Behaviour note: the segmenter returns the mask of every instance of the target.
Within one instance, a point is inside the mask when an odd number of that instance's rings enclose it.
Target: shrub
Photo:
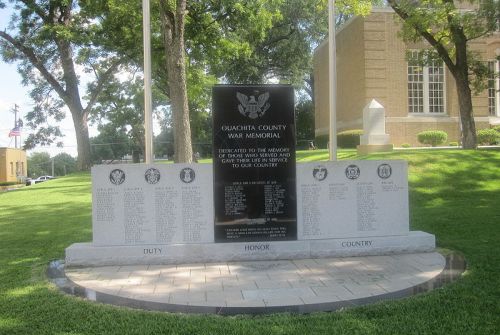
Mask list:
[[[340,132],[337,135],[337,146],[341,148],[356,148],[360,143],[360,137],[363,133],[363,130],[359,129],[356,129],[352,130],[348,130]]]
[[[0,182],[0,186],[10,186],[18,184],[17,182]]]
[[[451,142],[450,141],[449,146],[458,146],[459,145],[458,142]]]
[[[408,143],[404,143],[400,145],[402,146],[400,147],[405,148],[409,148],[412,146]]]
[[[500,133],[493,128],[494,129],[482,129],[478,131],[477,132],[477,139],[478,143],[483,144],[489,145],[496,144],[497,142],[500,138]]]
[[[417,138],[420,143],[425,144],[429,144],[433,147],[443,143],[447,140],[447,133],[443,131],[437,130],[427,130],[429,131],[424,131],[417,134]]]
[[[496,142],[496,144],[500,144],[500,125],[496,125],[498,126],[494,126],[492,129],[496,131],[499,135],[499,137]]]

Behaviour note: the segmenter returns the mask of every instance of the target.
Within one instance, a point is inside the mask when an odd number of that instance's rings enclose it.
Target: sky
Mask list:
[[[14,137],[8,137],[9,132],[14,126],[14,115],[13,110],[16,103],[19,107],[19,111],[18,116],[25,121],[25,116],[33,107],[33,103],[29,97],[29,87],[22,86],[21,81],[21,77],[17,72],[15,64],[7,64],[0,61],[0,147],[14,147],[15,143]],[[71,118],[68,111],[66,118],[59,125],[64,136],[62,140],[64,144],[64,148],[58,148],[55,144],[51,146],[39,147],[33,150],[28,150],[28,155],[32,152],[48,152],[52,156],[59,154],[57,153],[65,152],[75,157],[77,152],[76,147],[76,140]],[[22,136],[18,138],[18,148],[23,141],[32,131],[26,125],[22,130]],[[95,136],[98,132],[93,128],[91,136]]]

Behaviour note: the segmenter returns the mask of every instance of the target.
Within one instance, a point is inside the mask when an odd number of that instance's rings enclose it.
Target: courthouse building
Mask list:
[[[442,130],[448,133],[448,142],[460,140],[460,126],[458,101],[454,79],[441,61],[428,66],[420,66],[411,61],[411,57],[418,57],[418,50],[431,48],[425,41],[415,44],[406,44],[398,35],[402,25],[396,20],[396,15],[391,8],[372,9],[372,14],[365,17],[355,17],[351,19],[338,30],[336,35],[337,63],[337,119],[338,131],[363,128],[362,115],[363,107],[374,98],[385,107],[386,131],[390,136],[392,143],[397,146],[406,143],[415,146],[419,145],[416,134],[425,130]],[[329,116],[328,79],[328,39],[316,48],[314,56],[315,102],[315,136],[328,135]],[[486,128],[500,124],[500,110],[499,79],[492,77],[488,83],[488,89],[473,98],[474,115],[477,129]],[[496,32],[489,36],[470,42],[471,49],[478,52],[491,69],[499,73],[500,33]]]
[[[27,175],[27,163],[26,152],[21,149],[9,148],[0,148],[0,182],[15,182],[25,178]]]

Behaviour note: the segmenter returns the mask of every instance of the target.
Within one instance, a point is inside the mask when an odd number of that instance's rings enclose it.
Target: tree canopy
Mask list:
[[[99,47],[94,42],[100,39],[101,26],[99,22],[88,17],[73,0],[18,0],[10,1],[13,12],[8,30],[0,32],[0,52],[5,62],[16,62],[24,84],[31,87],[30,96],[35,103],[34,109],[27,114],[28,126],[38,131],[27,138],[25,148],[31,148],[38,144],[49,144],[54,142],[61,134],[57,126],[52,124],[52,120],[58,121],[65,117],[65,107],[70,111],[75,128],[78,151],[78,165],[80,169],[88,169],[90,165],[90,146],[88,133],[87,118],[97,98],[108,78],[116,72],[122,61],[122,56]],[[88,94],[85,102],[81,97],[79,66],[86,72],[94,74],[94,79],[88,87]],[[0,7],[5,7],[5,1],[0,1]]]
[[[36,103],[35,108],[28,115],[28,124],[38,131],[26,141],[26,147],[57,142],[61,133],[54,122],[63,119],[66,107],[71,113],[77,135],[79,168],[84,169],[90,167],[90,143],[88,137],[88,122],[115,123],[115,131],[126,127],[129,136],[141,147],[143,105],[140,90],[141,75],[136,76],[134,82],[124,82],[117,74],[136,70],[142,67],[142,13],[141,2],[134,0],[83,0],[78,2],[71,0],[11,0],[14,12],[9,29],[0,33],[0,51],[5,62],[17,62],[24,84],[31,86],[31,97]],[[205,141],[210,135],[210,87],[216,82],[245,83],[280,82],[293,84],[296,88],[308,88],[311,95],[311,57],[313,49],[327,34],[327,0],[230,0],[216,1],[212,0],[174,1],[152,1],[152,23],[153,82],[156,92],[160,92],[155,105],[170,105],[170,109],[175,116],[172,100],[180,81],[171,76],[175,67],[169,69],[167,61],[171,52],[177,50],[172,59],[179,65],[181,49],[187,58],[181,62],[185,69],[186,87],[180,88],[180,92],[187,92],[187,101],[182,108],[189,111],[191,127],[197,132],[191,136]],[[183,44],[176,48],[166,42],[169,19],[182,14],[184,24]],[[338,10],[346,15],[354,13],[367,14],[372,2],[364,0],[337,1]],[[83,93],[81,81],[83,75],[92,77]],[[174,130],[178,128],[179,120],[174,120]],[[0,5],[5,5],[6,1],[0,0]]]

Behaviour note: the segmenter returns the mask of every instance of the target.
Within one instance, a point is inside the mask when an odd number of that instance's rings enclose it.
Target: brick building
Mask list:
[[[5,148],[0,148],[0,182],[13,182],[20,181],[25,179],[27,175],[27,163],[26,152],[21,149],[7,148],[3,147]]]
[[[448,142],[460,140],[460,130],[459,109],[454,79],[442,62],[422,67],[407,60],[407,52],[413,56],[417,56],[417,50],[430,48],[426,42],[410,45],[397,36],[401,26],[391,8],[372,9],[372,14],[365,17],[354,17],[338,30],[336,35],[337,63],[337,122],[339,131],[351,129],[362,129],[362,108],[374,98],[386,108],[386,130],[395,146],[405,143],[418,146],[416,134],[424,130],[445,130],[448,134]],[[329,116],[328,85],[328,39],[316,48],[314,56],[315,98],[315,136],[328,135]],[[486,128],[500,123],[500,108],[499,81],[498,77],[489,81],[489,88],[473,98],[474,115],[477,129]],[[500,53],[500,34],[498,32],[470,43],[472,49],[479,52],[483,60],[498,73],[500,68],[497,58]]]

